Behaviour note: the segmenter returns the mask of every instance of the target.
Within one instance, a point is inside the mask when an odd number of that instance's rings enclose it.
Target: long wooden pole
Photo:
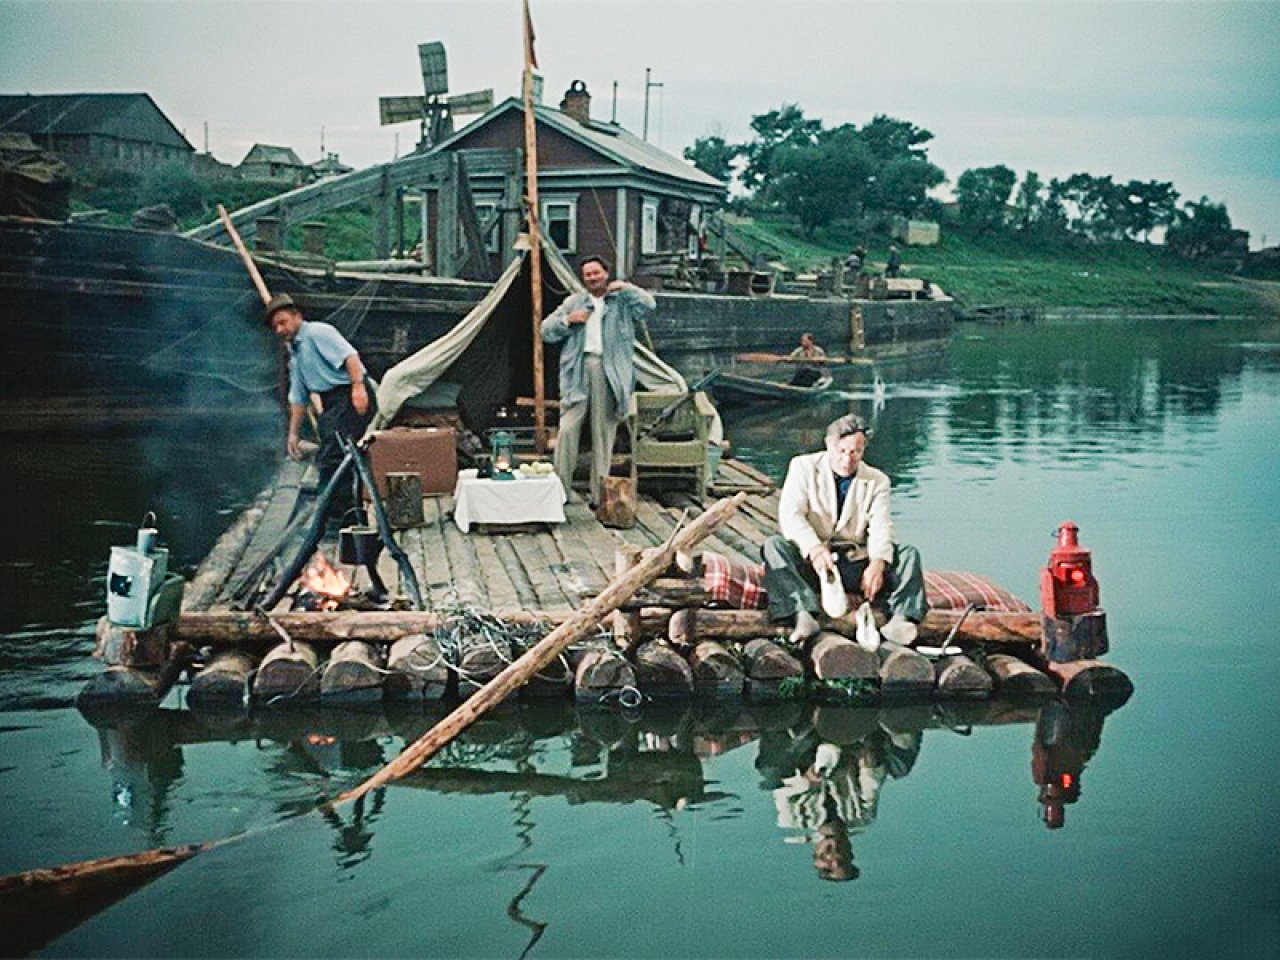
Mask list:
[[[604,618],[667,568],[678,552],[686,552],[728,519],[747,498],[743,492],[731,498],[719,501],[665,544],[647,549],[639,561],[622,576],[616,577],[601,593],[508,666],[392,761],[363,783],[335,799],[335,804],[351,801],[420,767],[476,720],[500,703],[558,656],[572,643],[591,632]]]
[[[270,301],[271,295],[262,276],[224,206],[218,203],[217,208],[219,218],[238,252],[264,305]]]
[[[523,91],[525,155],[526,165],[526,197],[531,275],[532,347],[535,409],[535,448],[540,454],[547,450],[546,404],[541,326],[543,310],[542,263],[539,218],[540,210],[538,190],[536,121],[533,95],[534,41],[528,0],[523,1],[524,58]]]

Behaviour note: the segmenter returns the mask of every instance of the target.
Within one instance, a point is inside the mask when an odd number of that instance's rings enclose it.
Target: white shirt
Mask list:
[[[604,352],[602,325],[602,317],[604,309],[604,301],[602,297],[591,296],[592,310],[585,324],[584,353],[600,356]]]

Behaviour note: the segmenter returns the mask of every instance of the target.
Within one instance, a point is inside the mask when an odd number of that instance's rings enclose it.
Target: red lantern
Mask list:
[[[1051,553],[1046,568],[1042,571],[1041,586],[1042,611],[1046,617],[1087,614],[1097,609],[1099,604],[1099,586],[1091,571],[1091,552],[1078,544],[1078,526],[1067,520],[1056,530],[1057,544]]]

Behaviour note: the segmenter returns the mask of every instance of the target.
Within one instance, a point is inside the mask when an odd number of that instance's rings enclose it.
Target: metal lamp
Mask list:
[[[514,451],[514,435],[507,431],[499,430],[491,433],[491,458],[493,473],[493,479],[502,480],[509,480],[514,478],[513,472],[516,462]]]

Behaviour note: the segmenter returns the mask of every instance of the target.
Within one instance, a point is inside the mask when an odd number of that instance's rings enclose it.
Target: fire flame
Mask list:
[[[332,565],[321,550],[317,550],[312,559],[303,570],[300,581],[304,589],[322,599],[317,608],[323,610],[336,610],[340,602],[350,591],[352,583],[343,573]]]

